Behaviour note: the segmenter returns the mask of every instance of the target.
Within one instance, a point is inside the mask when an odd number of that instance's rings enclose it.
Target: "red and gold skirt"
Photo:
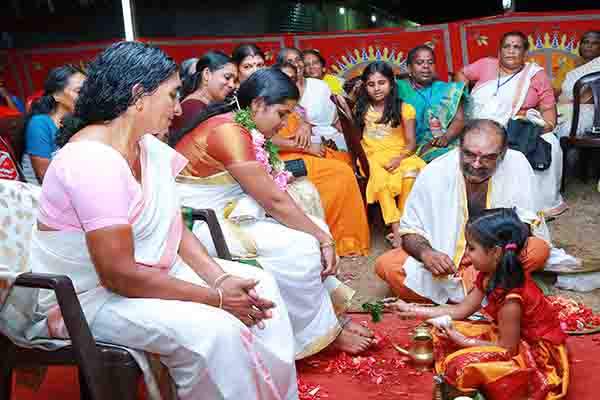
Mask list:
[[[522,340],[519,346],[519,353],[513,357],[503,348],[495,346],[460,348],[447,339],[438,336],[434,334],[434,349],[436,361],[436,371],[445,377],[446,381],[462,392],[472,392],[479,389],[488,400],[557,400],[566,396],[569,380],[569,364],[565,345],[556,345],[543,340],[533,343],[528,343]],[[475,323],[454,321],[454,328],[468,337],[489,341],[495,341],[499,338],[496,327],[488,323]]]

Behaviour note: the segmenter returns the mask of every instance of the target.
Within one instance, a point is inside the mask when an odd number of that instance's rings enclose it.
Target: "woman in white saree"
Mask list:
[[[279,130],[294,107],[299,96],[297,87],[285,74],[275,69],[264,69],[255,72],[240,85],[236,103],[215,105],[196,118],[194,129],[181,131],[169,138],[176,150],[191,161],[178,177],[179,191],[183,205],[195,208],[210,207],[215,210],[221,223],[228,246],[234,256],[264,268],[275,277],[287,307],[294,332],[296,358],[302,358],[316,353],[334,342],[343,351],[357,353],[370,346],[372,333],[358,324],[350,322],[343,316],[354,292],[335,278],[337,267],[335,244],[324,222],[305,215],[285,191],[286,180],[279,168],[277,155],[265,153],[266,138],[270,138]],[[193,231],[211,250],[208,232],[204,224],[197,224]]]
[[[492,119],[505,127],[512,118],[524,118],[543,128],[542,138],[551,144],[552,162],[547,170],[534,170],[537,183],[537,194],[539,208],[548,216],[556,216],[567,210],[568,206],[559,192],[562,173],[562,152],[558,138],[552,132],[556,125],[556,103],[550,81],[543,68],[535,63],[526,63],[525,58],[529,45],[527,38],[522,32],[508,32],[502,36],[498,58],[483,58],[463,68],[457,75],[457,80],[475,84],[471,94],[471,107],[467,107],[468,119]]]
[[[582,63],[574,69],[566,73],[558,98],[558,123],[555,132],[559,137],[569,136],[571,128],[573,113],[573,89],[576,82],[582,77],[591,73],[600,71],[600,31],[588,31],[583,35],[579,45],[579,51],[582,59]],[[593,125],[594,107],[591,90],[583,91],[581,99],[579,119],[577,130],[577,134],[579,135],[586,131],[591,129]]]
[[[332,93],[328,85],[321,80],[312,78],[305,77],[305,69],[302,52],[295,48],[283,48],[277,56],[277,63],[280,65],[287,63],[294,65],[297,69],[297,83],[300,93],[300,98],[297,105],[303,110],[303,118],[311,126],[311,143],[316,144],[321,144],[323,140],[335,142],[338,150],[346,152],[348,149],[340,125],[336,107],[331,99]]]
[[[180,399],[298,399],[292,332],[286,309],[273,278],[266,272],[211,258],[202,245],[183,224],[174,177],[186,164],[186,160],[155,137],[146,133],[165,134],[174,116],[181,112],[177,94],[180,84],[176,64],[159,49],[138,42],[122,42],[108,47],[89,67],[89,78],[82,88],[73,116],[66,119],[57,139],[61,149],[50,166],[42,190],[38,220],[33,232],[30,261],[33,271],[68,275],[72,280],[95,339],[157,354],[168,369]],[[46,314],[47,334],[51,337],[67,337],[54,294],[41,293],[39,310]]]

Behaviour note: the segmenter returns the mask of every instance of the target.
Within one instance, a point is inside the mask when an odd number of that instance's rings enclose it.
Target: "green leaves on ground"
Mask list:
[[[372,320],[372,321],[376,323],[381,321],[383,316],[384,308],[384,303],[380,301],[378,301],[371,303],[367,302],[362,304],[362,308],[365,312],[369,312],[371,314]]]

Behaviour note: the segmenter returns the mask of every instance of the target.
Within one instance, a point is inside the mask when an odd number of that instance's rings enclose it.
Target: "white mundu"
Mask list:
[[[211,208],[215,210],[224,234],[229,249],[235,257],[250,259],[256,262],[275,278],[287,307],[294,332],[296,358],[300,359],[319,352],[333,342],[342,329],[338,319],[348,308],[354,291],[332,276],[322,281],[321,276],[322,267],[319,243],[314,237],[306,233],[288,228],[272,218],[267,217],[258,203],[244,192],[241,186],[228,172],[223,171],[206,178],[178,176],[178,189],[183,205],[194,208]],[[216,254],[206,223],[196,223],[193,232],[205,245],[211,254]],[[311,219],[324,230],[328,231],[326,224],[317,218]],[[244,219],[240,213],[247,214]]]
[[[285,304],[280,295],[277,285],[268,272],[231,262],[217,260],[224,270],[238,276],[255,279],[260,282],[256,288],[259,295],[276,303],[272,318],[265,321],[265,329],[249,328],[231,314],[219,308],[199,303],[148,298],[127,298],[109,291],[101,285],[87,247],[84,232],[42,231],[34,229],[31,254],[31,264],[33,271],[68,275],[72,280],[93,334],[97,340],[118,344],[158,355],[174,381],[179,399],[185,400],[206,399],[271,399],[292,400],[298,397],[294,359],[295,351],[292,330]],[[169,270],[151,267],[158,264],[170,239],[170,227],[177,217],[181,220],[180,205],[174,182],[172,160],[179,154],[152,136],[146,134],[140,142],[142,167],[143,207],[130,217],[134,239],[136,263],[147,266],[158,274],[165,274],[203,286],[209,286],[177,255]],[[48,326],[57,338],[67,335],[63,324],[51,321],[56,309],[56,300],[52,294],[40,294],[40,311],[48,313]]]

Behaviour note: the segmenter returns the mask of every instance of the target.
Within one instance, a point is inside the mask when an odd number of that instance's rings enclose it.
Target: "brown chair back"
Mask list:
[[[573,91],[573,97],[574,101],[573,108],[573,113],[571,129],[568,139],[572,140],[576,138],[577,131],[579,120],[581,95],[584,88],[591,88],[593,97],[594,107],[594,113],[593,124],[591,134],[600,136],[600,71],[588,74],[582,77],[575,83]]]
[[[578,162],[579,166],[578,170],[582,173],[585,183],[590,167],[590,161],[597,162],[597,156],[593,153],[600,150],[600,70],[584,76],[577,80],[573,89],[573,111],[571,129],[568,137],[564,137],[560,138],[561,147],[565,155],[563,158],[563,171],[561,185],[562,192],[566,189],[566,181],[568,164],[566,155],[570,148],[577,148],[579,152]],[[585,131],[583,135],[577,135],[581,104],[581,96],[584,88],[590,88],[592,91],[594,106],[594,113],[591,131]]]
[[[348,102],[348,100],[338,95],[333,95],[332,100],[336,106],[345,140],[348,147],[348,151],[352,160],[352,166],[356,176],[368,180],[370,174],[369,163],[361,143],[362,137],[362,132],[354,120],[351,109],[351,106]]]

